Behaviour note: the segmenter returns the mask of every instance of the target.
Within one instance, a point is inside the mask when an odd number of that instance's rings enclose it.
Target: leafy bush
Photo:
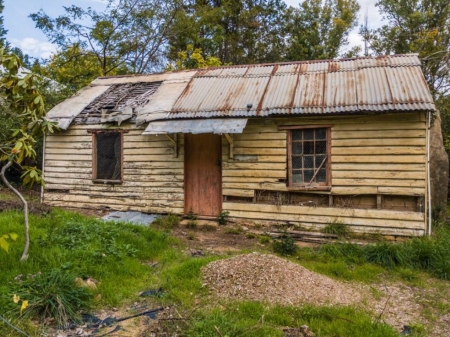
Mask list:
[[[53,318],[59,327],[66,327],[70,321],[79,321],[80,317],[80,311],[90,308],[90,301],[92,293],[85,287],[80,287],[76,282],[73,274],[58,269],[54,269],[49,272],[39,273],[29,277],[23,281],[19,280],[11,285],[10,294],[11,298],[15,295],[23,301],[28,301],[28,305],[23,312],[23,316],[28,316],[42,320]]]
[[[217,217],[217,221],[219,225],[226,225],[229,216],[229,212],[227,211],[222,211]]]
[[[274,240],[272,244],[272,248],[274,252],[284,256],[294,255],[297,252],[298,248],[294,239],[286,232],[283,232],[280,237],[275,239]]]

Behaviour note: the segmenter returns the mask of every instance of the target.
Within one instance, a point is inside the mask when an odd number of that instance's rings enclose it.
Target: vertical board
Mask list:
[[[213,134],[185,134],[185,162],[184,166],[185,186],[185,213],[189,212],[191,208],[194,213],[203,216],[216,216],[221,212],[222,202],[221,156],[222,144],[221,136]]]

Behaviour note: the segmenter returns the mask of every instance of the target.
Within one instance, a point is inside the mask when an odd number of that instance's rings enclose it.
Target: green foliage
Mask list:
[[[196,230],[198,226],[198,221],[196,220],[191,219],[187,221],[186,228],[193,230]]]
[[[221,211],[217,217],[217,221],[219,225],[223,225],[222,226],[227,224],[227,222],[229,215],[229,211]]]
[[[407,261],[407,257],[405,253],[405,250],[402,245],[395,244],[386,242],[382,242],[374,245],[367,245],[364,251],[366,260],[371,263],[378,264],[384,267],[391,268],[404,265]]]
[[[9,240],[16,241],[18,237],[19,236],[15,233],[8,233],[10,234],[5,234],[1,236],[0,237],[0,248],[6,252],[8,253],[10,244]]]
[[[153,222],[152,225],[161,227],[168,230],[172,230],[175,226],[176,228],[180,223],[180,217],[174,214],[169,214],[165,217],[160,217]]]
[[[25,262],[18,265],[17,260],[20,255],[18,244],[10,245],[9,254],[0,254],[0,263],[3,271],[0,275],[0,293],[7,292],[6,285],[12,281],[18,275],[35,274],[40,271],[44,274],[54,269],[60,269],[66,272],[85,277],[91,277],[102,282],[98,285],[98,292],[102,295],[101,305],[113,306],[124,301],[129,301],[138,292],[149,287],[153,269],[149,269],[147,261],[156,261],[169,264],[175,262],[184,261],[181,253],[177,253],[175,241],[165,233],[142,226],[104,221],[83,217],[74,213],[55,210],[44,216],[31,215],[30,220],[35,224],[30,230],[31,241],[36,243],[30,249],[30,258]],[[20,231],[22,217],[19,212],[0,212],[0,228],[8,233]],[[5,312],[2,301],[0,301],[0,312]],[[19,244],[23,243],[24,238],[20,236],[17,240]]]
[[[294,255],[297,252],[298,248],[294,239],[286,232],[284,232],[278,238],[274,239],[272,244],[272,248],[274,252],[281,255],[286,256]]]
[[[207,311],[199,310],[194,314],[194,318],[187,332],[188,336],[217,336],[217,329],[222,336],[281,336],[285,336],[280,327],[308,325],[310,329],[316,336],[367,337],[391,337],[399,335],[391,326],[373,321],[369,315],[350,307],[331,307],[323,306],[319,307],[306,305],[301,307],[295,306],[270,306],[257,302],[239,302],[237,303],[227,303],[222,307]]]
[[[238,235],[242,233],[243,231],[242,227],[238,226],[233,226],[235,227],[230,227],[225,229],[224,232],[226,234]]]
[[[28,301],[28,305],[21,313],[23,317],[37,318],[43,321],[49,318],[53,318],[59,327],[67,327],[70,321],[79,321],[80,317],[80,311],[85,310],[89,308],[92,295],[88,288],[79,286],[75,280],[75,275],[59,269],[55,269],[50,271],[29,276],[24,280],[19,280],[11,284],[9,291],[8,297],[13,299],[13,294],[24,301]],[[16,312],[19,313],[19,308]]]
[[[337,57],[341,48],[348,44],[348,36],[350,32],[357,24],[359,5],[357,0],[334,0],[330,1],[312,0],[306,0],[300,3],[300,8],[289,8],[286,15],[287,21],[285,32],[288,41],[286,59],[291,60],[303,60],[328,59]]]
[[[324,233],[333,234],[337,236],[339,238],[344,238],[349,237],[352,233],[351,231],[346,224],[338,222],[333,222],[324,227],[325,228],[321,231]]]
[[[177,1],[149,0],[125,0],[119,1],[109,0],[104,12],[98,12],[89,7],[85,9],[75,5],[64,7],[64,14],[54,18],[49,17],[45,12],[41,11],[31,14],[30,17],[47,37],[51,41],[57,44],[62,53],[67,55],[61,59],[68,59],[68,63],[63,71],[76,74],[76,69],[69,69],[71,64],[88,65],[89,69],[95,72],[99,69],[102,76],[113,74],[119,69],[127,69],[127,73],[137,73],[152,72],[163,69],[165,61],[163,56],[169,38],[177,33],[173,28],[173,23],[177,12],[181,10],[181,2]],[[92,76],[87,69],[80,69],[79,74],[84,77]],[[74,53],[69,50],[75,46],[79,49],[80,53]],[[70,54],[72,59],[68,58]]]
[[[0,106],[0,116],[2,120],[12,120],[5,125],[12,128],[8,129],[2,128],[0,135],[0,162],[13,162],[20,165],[26,158],[33,158],[36,156],[35,145],[38,139],[48,132],[52,133],[55,128],[54,123],[44,120],[45,110],[44,99],[38,89],[36,75],[29,73],[23,76],[19,72],[22,65],[20,60],[16,55],[6,53],[2,48],[0,51],[0,65],[4,67],[5,71],[1,73],[0,82],[0,91],[3,97]],[[32,184],[36,182],[41,182],[39,169],[27,167],[24,171],[22,177],[26,183]]]
[[[450,19],[450,7],[447,0],[435,0],[431,1],[425,0],[412,1],[404,0],[379,0],[376,5],[386,18],[387,24],[375,30],[369,30],[364,36],[373,52],[378,55],[397,53],[419,53],[419,57],[423,59],[422,69],[433,93],[436,98],[441,95],[447,95],[450,91],[450,29],[448,23]]]
[[[262,244],[267,244],[271,242],[271,240],[270,236],[266,235],[260,235],[259,238],[259,242]]]
[[[182,70],[189,69],[207,68],[212,67],[217,67],[222,64],[220,60],[216,57],[208,56],[204,58],[202,50],[199,48],[194,48],[193,44],[188,44],[185,50],[177,53],[177,58],[174,62],[174,64],[170,64],[166,67],[166,71]]]
[[[197,214],[195,213],[194,212],[192,208],[191,206],[187,215],[187,219],[190,220],[197,220]]]

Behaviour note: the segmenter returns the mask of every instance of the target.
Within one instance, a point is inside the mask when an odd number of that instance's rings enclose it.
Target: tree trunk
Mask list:
[[[28,209],[28,204],[24,197],[10,184],[6,178],[5,173],[6,169],[10,167],[12,165],[12,161],[8,161],[2,168],[0,174],[1,177],[6,186],[11,190],[18,196],[21,201],[23,205],[24,215],[25,240],[25,245],[23,253],[20,261],[24,261],[28,259],[29,243],[29,232]]]

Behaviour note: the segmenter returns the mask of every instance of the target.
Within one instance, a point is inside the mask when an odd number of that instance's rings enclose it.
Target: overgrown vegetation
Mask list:
[[[227,211],[223,211],[219,213],[217,217],[217,223],[220,225],[226,225],[229,217],[229,212]]]
[[[339,238],[346,238],[350,236],[351,236],[352,232],[351,231],[346,224],[339,222],[331,222],[333,223],[329,223],[327,226],[326,225],[322,231],[325,233],[336,235]]]
[[[368,315],[348,307],[329,307],[303,306],[299,307],[291,306],[270,306],[257,302],[241,302],[237,303],[227,303],[215,309],[207,311],[201,311],[196,314],[194,324],[190,327],[187,336],[217,336],[219,331],[221,336],[286,336],[281,327],[299,327],[306,324],[316,336],[330,336],[351,337],[355,336],[362,337],[383,337],[398,336],[394,329],[384,324],[372,320]]]
[[[42,321],[53,319],[59,327],[66,327],[69,321],[76,322],[80,321],[80,311],[89,309],[92,298],[92,294],[89,288],[81,286],[77,284],[75,275],[61,269],[54,269],[47,272],[30,275],[23,277],[16,277],[15,282],[12,282],[9,289],[9,295],[12,294],[15,299],[16,305],[21,304],[22,317],[28,317]],[[27,303],[26,308],[22,303]]]
[[[315,270],[347,279],[357,279],[367,281],[374,281],[380,272],[377,266],[403,274],[406,279],[415,279],[410,273],[425,272],[437,278],[448,280],[450,276],[450,228],[447,224],[437,228],[431,237],[418,237],[400,243],[381,241],[377,243],[364,246],[348,243],[339,243],[322,245],[319,249],[302,248],[297,256],[303,260],[315,262],[310,264],[306,262],[309,267]]]
[[[278,306],[255,302],[227,302],[212,304],[208,296],[208,289],[202,286],[201,268],[221,255],[192,257],[185,253],[185,249],[166,231],[178,225],[180,219],[172,214],[159,219],[157,229],[135,225],[102,221],[59,210],[54,210],[43,216],[31,215],[35,224],[30,232],[32,242],[30,259],[19,265],[14,259],[20,255],[21,235],[15,241],[9,240],[9,254],[0,249],[0,262],[3,271],[0,278],[0,313],[19,327],[31,330],[29,318],[52,321],[62,326],[70,319],[75,321],[84,310],[123,305],[136,301],[140,292],[149,289],[164,289],[164,296],[156,299],[161,305],[177,305],[181,313],[192,313],[184,323],[180,323],[183,334],[189,336],[209,336],[217,334],[216,326],[223,336],[283,336],[282,327],[298,327],[306,323],[317,336],[393,336],[398,335],[393,328],[373,320],[371,316],[360,309],[350,307],[302,306]],[[329,244],[314,248],[298,248],[293,239],[287,234],[274,241],[272,247],[279,254],[286,255],[310,269],[340,279],[374,283],[380,276],[413,282],[430,277],[422,272],[448,280],[448,261],[450,242],[450,228],[442,225],[431,238],[417,238],[401,243],[380,242],[369,246],[360,246],[349,243]],[[20,226],[21,213],[9,211],[0,213],[0,227],[6,233],[15,233]],[[89,289],[81,287],[75,281],[76,277],[86,280],[95,280],[96,287]],[[0,322],[0,335],[12,336],[8,327]]]
[[[293,255],[297,252],[298,248],[296,244],[296,242],[287,232],[283,232],[278,238],[274,239],[272,244],[272,248],[274,252],[284,256],[288,256]]]

